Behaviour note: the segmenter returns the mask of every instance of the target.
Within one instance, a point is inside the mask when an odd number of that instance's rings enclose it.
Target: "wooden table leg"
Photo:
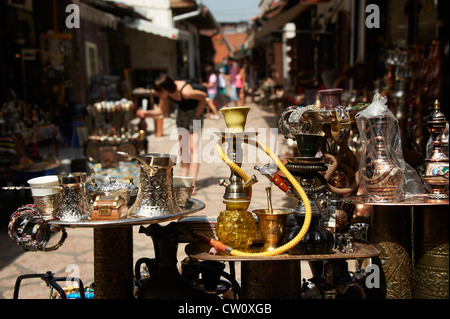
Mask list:
[[[94,291],[95,299],[128,299],[133,298],[133,241],[132,226],[127,227],[99,228],[94,228]]]
[[[301,268],[300,261],[250,261],[248,262],[241,262],[241,289],[243,299],[301,299]]]

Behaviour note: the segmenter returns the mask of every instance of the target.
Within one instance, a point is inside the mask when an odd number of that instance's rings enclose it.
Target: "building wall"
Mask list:
[[[172,13],[170,7],[170,0],[123,0],[115,2],[121,2],[131,6],[138,12],[144,15],[147,19],[151,20],[155,24],[161,26],[168,27],[172,27]]]
[[[388,28],[386,38],[389,45],[401,47],[407,47],[408,43],[408,24],[409,20],[406,7],[408,0],[399,0],[395,1],[388,1]],[[421,44],[427,44],[436,37],[437,7],[433,1],[425,0],[417,1],[421,7],[421,11],[415,15],[417,26],[415,39],[414,43]]]
[[[130,51],[130,67],[134,69],[161,69],[166,70],[169,74],[173,74],[173,69],[174,41],[170,39],[157,36],[147,33],[127,28],[125,31],[125,42],[129,45]]]

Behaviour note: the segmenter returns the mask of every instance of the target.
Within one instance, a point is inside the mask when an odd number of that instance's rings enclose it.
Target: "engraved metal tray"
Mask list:
[[[181,218],[197,212],[202,210],[205,208],[205,204],[201,201],[193,198],[191,198],[187,203],[184,209],[180,212],[175,214],[169,215],[149,217],[128,217],[127,219],[106,221],[95,221],[88,219],[73,222],[67,221],[56,220],[48,221],[48,223],[52,225],[56,225],[61,227],[78,228],[96,228],[117,227],[126,226],[141,225],[161,223],[169,221],[177,220]]]
[[[188,256],[201,260],[238,261],[265,261],[269,260],[273,261],[286,260],[322,260],[343,259],[347,259],[370,258],[379,256],[381,252],[380,248],[373,243],[361,240],[354,240],[354,252],[350,253],[344,253],[334,249],[331,253],[327,254],[292,255],[286,253],[275,256],[232,256],[219,253],[215,255],[209,254],[210,246],[206,244],[195,242],[189,244],[185,247],[185,251]],[[246,250],[250,252],[259,252],[262,245],[260,246],[251,246]]]
[[[444,200],[433,202],[426,202],[425,199],[428,194],[417,194],[403,201],[395,202],[366,202],[364,195],[359,195],[343,199],[343,201],[348,202],[355,205],[359,204],[363,205],[380,206],[430,206],[449,205],[449,200]]]

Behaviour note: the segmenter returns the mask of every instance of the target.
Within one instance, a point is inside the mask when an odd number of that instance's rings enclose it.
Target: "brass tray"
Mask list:
[[[191,198],[186,205],[185,209],[179,213],[170,215],[151,217],[130,217],[126,219],[110,221],[95,221],[88,219],[83,220],[74,222],[63,221],[57,220],[48,221],[49,224],[62,227],[77,228],[95,228],[118,227],[125,226],[142,225],[153,224],[176,220],[202,210],[205,208],[205,204],[201,201],[193,198]]]
[[[358,240],[354,240],[354,253],[343,253],[337,250],[333,250],[333,252],[329,254],[298,255],[291,255],[286,253],[276,256],[270,256],[266,257],[262,256],[252,257],[231,256],[222,254],[213,255],[209,254],[210,246],[202,243],[194,243],[188,244],[185,248],[186,255],[201,260],[239,261],[263,261],[267,260],[269,261],[292,260],[320,260],[343,259],[348,259],[367,258],[376,257],[381,254],[381,250],[374,244],[369,242]],[[254,252],[259,252],[260,247],[251,246],[247,251]]]
[[[306,110],[304,114],[304,116],[308,116],[309,119],[322,124],[329,124],[335,122],[337,122],[336,111],[333,109],[329,110],[323,109],[319,109],[321,110]],[[354,122],[357,113],[367,108],[370,104],[365,104],[361,105],[352,107],[346,107],[345,109],[349,111],[350,117],[352,122]]]
[[[366,202],[364,196],[365,195],[360,195],[346,198],[342,201],[348,202],[352,204],[368,205],[375,206],[379,205],[380,206],[426,206],[445,205],[449,205],[449,200],[442,200],[438,202],[425,202],[425,197],[426,199],[427,194],[420,194],[412,197],[406,200],[397,202]]]

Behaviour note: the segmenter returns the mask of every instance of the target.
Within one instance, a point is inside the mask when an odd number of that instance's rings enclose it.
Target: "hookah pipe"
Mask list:
[[[251,253],[237,250],[224,244],[223,243],[212,238],[209,238],[195,231],[193,233],[194,236],[201,241],[206,243],[215,248],[216,250],[224,252],[232,256],[243,257],[262,257],[275,256],[283,253],[291,249],[301,241],[308,231],[311,221],[311,206],[308,198],[305,192],[297,181],[286,168],[279,158],[266,146],[258,142],[256,142],[259,147],[267,153],[275,162],[282,173],[286,176],[288,180],[293,186],[302,200],[305,207],[305,219],[302,227],[297,235],[289,242],[277,248],[270,251],[255,253]],[[245,172],[235,163],[231,159],[227,157],[221,146],[217,142],[216,149],[222,160],[232,169],[246,182],[249,178]]]
[[[338,154],[335,156],[327,152],[323,152],[324,157],[328,159],[332,162],[331,166],[328,169],[325,174],[325,179],[327,182],[327,186],[328,190],[336,194],[341,195],[348,195],[354,192],[358,189],[360,179],[359,178],[359,172],[357,168],[355,170],[355,165],[358,165],[357,161],[354,155],[349,148],[346,142],[336,142],[340,148]],[[332,176],[337,169],[340,168],[346,172],[348,177],[353,180],[348,187],[340,188],[330,185],[329,181]],[[323,130],[326,136],[330,138],[331,134],[330,129],[324,127]],[[347,155],[347,160],[351,162],[346,164],[343,160],[344,155]]]
[[[276,173],[270,173],[267,167],[265,167],[269,164],[266,164],[265,166],[261,168],[257,166],[254,167],[254,169],[259,171],[261,174],[265,176],[281,190],[287,195],[292,198],[296,200],[300,199],[299,197],[294,191],[288,181],[286,181]]]

